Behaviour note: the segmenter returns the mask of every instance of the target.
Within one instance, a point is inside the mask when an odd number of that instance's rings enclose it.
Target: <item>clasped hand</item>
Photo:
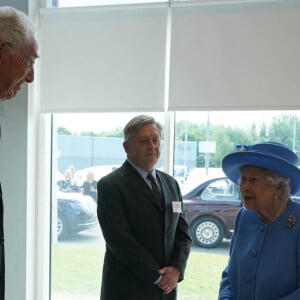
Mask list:
[[[159,283],[157,285],[163,292],[163,294],[168,294],[176,287],[180,274],[179,270],[177,268],[170,266],[166,267],[164,267],[159,270],[158,271],[159,274],[163,276]]]

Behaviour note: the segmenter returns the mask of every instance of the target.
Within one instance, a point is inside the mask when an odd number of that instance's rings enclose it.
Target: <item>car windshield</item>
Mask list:
[[[223,201],[230,200],[239,200],[239,193],[238,186],[232,182],[232,181],[227,178],[223,179],[222,179],[214,181],[210,184],[208,184],[204,190],[202,192],[200,197],[204,200],[225,200]]]

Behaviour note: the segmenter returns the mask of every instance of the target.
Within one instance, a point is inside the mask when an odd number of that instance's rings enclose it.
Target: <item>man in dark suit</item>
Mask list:
[[[25,14],[11,7],[0,7],[0,101],[8,100],[13,98],[21,88],[24,83],[31,83],[34,79],[34,74],[33,65],[36,58],[38,57],[37,52],[37,43],[34,35],[32,23]],[[0,300],[4,300],[5,288],[5,270],[4,247],[3,212],[3,204],[1,187],[0,183]]]
[[[121,167],[101,179],[98,183],[98,218],[106,243],[106,250],[103,267],[101,295],[101,300],[119,300],[123,299],[138,300],[157,300],[162,299],[175,300],[177,283],[183,279],[185,269],[191,246],[191,239],[188,234],[188,225],[182,213],[182,198],[178,184],[171,176],[154,168],[160,156],[160,146],[162,127],[152,116],[140,115],[130,120],[124,129],[124,139],[123,146],[127,155],[127,159]]]

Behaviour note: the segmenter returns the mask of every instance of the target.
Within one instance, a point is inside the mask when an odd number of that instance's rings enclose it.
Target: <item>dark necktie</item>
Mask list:
[[[153,192],[155,196],[159,201],[160,205],[161,203],[162,197],[162,193],[155,181],[155,179],[151,173],[148,173],[147,178],[148,179],[149,179],[151,183],[151,187]]]

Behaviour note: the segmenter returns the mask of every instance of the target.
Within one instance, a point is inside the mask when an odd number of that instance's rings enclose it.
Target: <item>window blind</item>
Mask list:
[[[300,60],[300,6],[293,1],[285,1],[276,1],[249,3],[209,5],[178,6],[173,8],[171,48],[169,110],[237,110],[278,109],[300,109],[300,78],[299,74]]]
[[[41,11],[40,29],[41,45],[41,78],[40,95],[42,112],[75,112],[136,111],[164,111],[166,31],[167,5],[151,7],[137,7],[131,8],[119,7],[115,9],[96,8],[82,9],[54,9]]]

